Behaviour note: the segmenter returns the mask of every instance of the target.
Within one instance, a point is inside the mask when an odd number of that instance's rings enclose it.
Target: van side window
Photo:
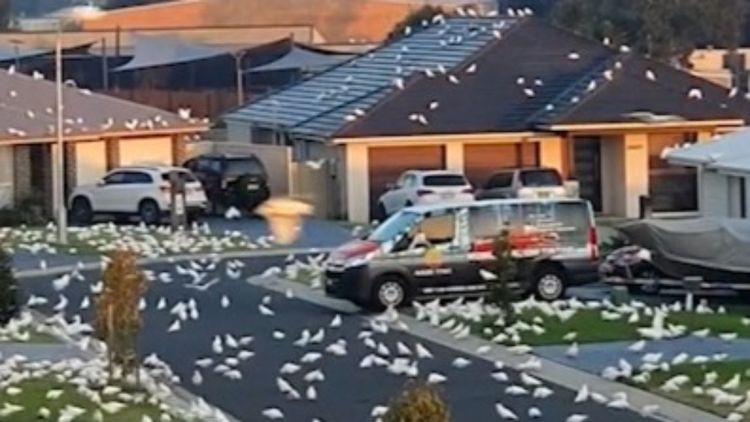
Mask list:
[[[427,241],[434,245],[450,243],[454,240],[455,232],[455,215],[452,213],[435,216],[431,216],[424,219],[418,226],[418,231],[424,234]]]
[[[486,207],[471,208],[469,211],[469,231],[471,239],[488,239],[497,237],[501,232],[503,224],[500,211],[497,207],[484,206]]]

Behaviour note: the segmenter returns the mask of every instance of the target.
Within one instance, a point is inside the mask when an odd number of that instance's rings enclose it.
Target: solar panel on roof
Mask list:
[[[380,102],[416,73],[428,73],[434,77],[439,77],[467,59],[512,26],[515,20],[507,18],[452,18],[364,54],[300,83],[256,101],[225,116],[226,120],[243,122],[270,127],[282,127],[301,135],[326,138],[330,136],[355,116]]]

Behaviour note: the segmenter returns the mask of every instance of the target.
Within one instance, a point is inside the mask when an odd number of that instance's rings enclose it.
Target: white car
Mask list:
[[[95,184],[77,186],[70,197],[69,206],[72,220],[79,224],[88,224],[99,214],[128,217],[134,215],[138,216],[145,224],[158,224],[164,215],[168,215],[171,209],[170,172],[177,172],[185,185],[185,211],[190,218],[204,211],[207,205],[207,199],[201,184],[190,171],[179,167],[162,167],[145,166],[141,167],[123,167],[111,171]]]
[[[458,202],[468,202],[474,200],[472,187],[463,174],[457,172],[444,170],[424,171],[413,170],[403,173],[394,185],[389,185],[387,191],[379,198],[376,212],[377,218],[382,219],[402,209],[413,205]]]

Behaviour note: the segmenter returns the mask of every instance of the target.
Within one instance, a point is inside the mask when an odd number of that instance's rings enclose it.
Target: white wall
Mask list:
[[[5,207],[14,205],[14,171],[13,148],[12,146],[4,146],[0,148],[0,207]]]
[[[159,138],[135,139],[122,139],[119,143],[119,160],[121,166],[143,165],[172,165],[173,161],[172,146],[172,140],[169,136]]]
[[[75,166],[76,184],[79,185],[96,183],[107,172],[107,164],[106,141],[97,141],[95,142],[80,142],[75,144]]]
[[[603,137],[600,142],[601,148],[601,173],[602,195],[602,211],[604,215],[621,216],[627,215],[627,201],[626,197],[627,193],[625,169],[625,143],[623,137]]]
[[[624,181],[625,199],[624,216],[630,218],[638,218],[640,213],[640,204],[639,200],[640,196],[649,195],[649,170],[648,161],[649,157],[648,144],[648,135],[640,133],[632,133],[624,136],[624,170],[625,168]]]
[[[699,181],[700,185],[699,192],[699,210],[702,216],[709,217],[725,217],[729,215],[728,208],[729,204],[728,197],[729,189],[727,177],[719,174],[714,171],[701,170],[699,173]]]
[[[345,158],[347,171],[345,180],[346,188],[346,199],[349,221],[365,223],[369,221],[369,209],[370,205],[369,198],[369,164],[368,147],[364,144],[348,144],[346,148]]]
[[[227,139],[229,142],[244,143],[248,143],[252,142],[252,133],[250,125],[245,124],[237,122],[226,122],[227,134]]]

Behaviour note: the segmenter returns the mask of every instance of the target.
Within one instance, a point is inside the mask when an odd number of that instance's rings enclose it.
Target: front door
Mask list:
[[[580,196],[585,199],[591,202],[592,206],[596,212],[602,212],[602,194],[601,171],[601,139],[598,137],[576,137],[573,139],[574,147],[574,175],[580,186]]]

